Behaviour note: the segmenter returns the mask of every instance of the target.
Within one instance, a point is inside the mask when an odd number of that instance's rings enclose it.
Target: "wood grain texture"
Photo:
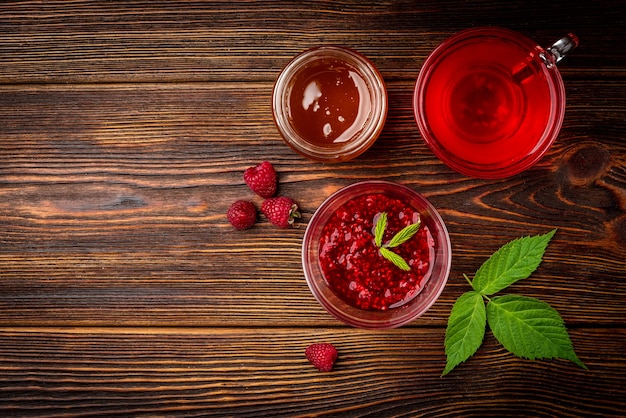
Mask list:
[[[387,2],[325,1],[303,3],[296,1],[223,1],[201,2],[178,1],[82,2],[11,2],[0,6],[0,83],[50,83],[154,81],[162,82],[246,80],[275,80],[275,71],[303,49],[322,44],[339,44],[356,48],[375,61],[385,77],[414,78],[427,54],[452,33],[472,26],[499,25],[522,31],[542,45],[549,45],[561,36],[575,29],[583,41],[578,52],[570,58],[577,67],[596,72],[598,59],[608,66],[620,68],[623,61],[611,42],[601,42],[621,35],[623,28],[623,5],[610,1],[568,3],[535,1],[518,2],[460,1],[418,2],[408,0]],[[603,23],[596,26],[588,24],[589,20]]]
[[[0,405],[9,416],[15,411],[33,416],[129,415],[144,416],[178,413],[188,416],[257,416],[264,413],[274,416],[414,416],[418,415],[481,416],[609,416],[622,414],[620,397],[626,394],[626,377],[617,370],[625,368],[623,353],[626,342],[626,334],[622,328],[611,336],[595,330],[572,330],[571,335],[577,350],[591,370],[585,371],[563,361],[531,361],[518,359],[505,352],[490,335],[475,357],[444,378],[439,377],[445,363],[441,347],[444,336],[441,328],[403,329],[376,333],[345,329],[274,329],[270,330],[237,328],[203,329],[53,329],[45,333],[31,329],[8,329],[0,333],[0,373],[3,377]],[[309,343],[323,340],[335,344],[340,354],[334,371],[322,374],[309,364],[302,353]],[[596,346],[602,344],[603,352],[597,353]]]
[[[0,86],[0,122],[4,128],[0,151],[3,157],[0,214],[4,244],[2,253],[4,290],[0,298],[0,323],[32,325],[41,320],[38,309],[46,309],[46,324],[105,324],[109,321],[127,325],[217,324],[282,323],[318,324],[328,322],[305,286],[299,260],[300,244],[306,223],[324,198],[343,185],[374,177],[402,182],[425,194],[441,212],[452,234],[454,262],[449,290],[442,299],[449,303],[428,313],[440,324],[445,323],[451,300],[466,287],[461,273],[471,274],[498,247],[514,237],[560,228],[541,271],[533,281],[517,286],[528,294],[545,296],[572,322],[624,321],[625,282],[620,279],[624,259],[626,147],[619,136],[624,124],[620,90],[604,83],[572,83],[569,89],[592,89],[604,97],[602,104],[569,110],[562,134],[551,152],[536,168],[506,181],[486,182],[457,175],[434,159],[421,141],[411,114],[410,83],[392,82],[389,86],[393,107],[386,130],[373,148],[355,162],[321,167],[297,156],[278,138],[269,110],[271,83],[174,84],[47,86]],[[266,158],[274,162],[280,176],[280,193],[290,195],[300,203],[304,216],[299,229],[278,231],[263,219],[253,230],[234,234],[224,215],[231,202],[241,197],[256,199],[242,180],[244,168]],[[595,113],[600,119],[581,125],[588,113]],[[606,104],[614,103],[613,112],[601,112]],[[591,307],[580,317],[578,304]],[[223,314],[232,299],[239,302]],[[580,254],[575,260],[561,255]]]
[[[0,2],[0,416],[9,416],[551,416],[623,416],[626,409],[626,140],[626,59],[615,47],[622,44],[626,7],[616,2],[364,1],[161,1],[75,2]],[[413,86],[425,57],[441,42],[458,30],[481,25],[498,25],[518,30],[545,46],[572,30],[582,43],[559,67],[566,87],[567,107],[561,134],[548,154],[532,169],[505,180],[487,181],[458,175],[438,161],[422,141],[412,111]],[[440,212],[452,237],[453,262],[449,282],[437,303],[421,318],[401,329],[374,333],[345,327],[324,311],[309,292],[301,268],[300,249],[305,227],[323,199],[343,186],[371,178],[400,182],[424,194]],[[347,45],[370,57],[387,82],[390,109],[382,135],[371,149],[354,161],[331,165],[313,163],[298,156],[283,143],[273,123],[271,109],[272,84],[283,66],[299,51],[321,44]],[[512,238],[545,232],[558,229],[537,272],[506,291],[544,299],[558,310],[568,326],[577,354],[590,370],[585,371],[566,361],[527,361],[510,356],[488,333],[477,355],[442,379],[445,324],[454,300],[469,288],[462,275],[473,273],[492,252]],[[262,215],[253,229],[237,233],[224,215],[231,202],[242,197],[262,204],[243,183],[244,169],[263,160],[271,160],[279,173],[279,193],[296,198],[304,216],[293,230],[277,230]],[[331,340],[341,353],[334,372],[318,373],[302,355],[308,343]]]

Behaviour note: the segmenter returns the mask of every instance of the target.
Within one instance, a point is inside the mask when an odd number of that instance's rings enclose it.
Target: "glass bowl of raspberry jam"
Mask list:
[[[392,182],[372,180],[357,183],[340,189],[324,201],[310,220],[303,239],[302,262],[306,281],[315,298],[331,315],[351,326],[368,329],[382,329],[399,327],[413,321],[427,311],[436,301],[446,285],[451,264],[451,246],[446,226],[435,208],[421,195],[408,187]],[[405,228],[419,223],[418,230],[399,244],[392,244]],[[376,232],[381,215],[386,217],[382,234]],[[394,257],[383,257],[384,251],[393,252]],[[404,268],[396,261],[398,257],[404,261]]]
[[[386,88],[382,77],[371,61],[361,54],[348,48],[336,46],[321,46],[304,51],[291,60],[281,72],[276,81],[273,92],[273,117],[278,130],[284,140],[293,150],[312,160],[331,163],[350,160],[365,152],[376,140],[383,128],[388,108]]]

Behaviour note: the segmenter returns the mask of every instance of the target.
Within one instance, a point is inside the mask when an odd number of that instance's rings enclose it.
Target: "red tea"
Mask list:
[[[295,75],[289,95],[289,116],[292,124],[298,134],[314,145],[325,147],[343,143],[350,140],[361,130],[371,111],[372,106],[366,82],[358,71],[350,65],[342,61],[334,59],[325,59],[310,63]]]
[[[527,38],[513,32],[493,28],[478,30],[448,41],[435,51],[424,66],[416,91],[416,113],[424,138],[443,161],[462,172],[464,167],[473,167],[468,174],[482,176],[476,171],[485,170],[486,177],[500,170],[508,175],[520,171],[535,162],[547,149],[553,140],[554,126],[561,123],[557,109],[559,98],[555,79],[561,80],[555,68],[549,70],[538,55],[543,51]],[[525,167],[519,168],[514,165],[525,159],[529,160]]]
[[[335,294],[351,305],[362,309],[377,310],[385,310],[401,306],[416,296],[424,286],[432,272],[435,254],[435,243],[428,226],[422,223],[419,230],[411,239],[394,249],[410,266],[410,271],[403,271],[382,256],[375,242],[375,219],[382,212],[388,212],[388,224],[382,242],[388,241],[403,228],[420,220],[420,214],[402,201],[380,193],[359,196],[348,201],[336,210],[323,228],[319,246],[319,262],[326,281]]]

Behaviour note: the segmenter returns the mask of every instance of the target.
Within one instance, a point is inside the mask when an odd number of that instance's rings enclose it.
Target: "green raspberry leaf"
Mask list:
[[[421,220],[415,223],[407,226],[400,231],[385,245],[389,248],[393,248],[398,246],[404,243],[414,236],[417,232],[421,224]]]
[[[383,212],[378,215],[378,219],[375,219],[375,242],[377,247],[382,247],[382,242],[383,236],[386,228],[387,222],[387,212]]]
[[[487,321],[496,339],[509,351],[518,357],[530,359],[546,359],[559,358],[569,360],[581,367],[587,369],[575,353],[564,323],[558,312],[547,303],[534,298],[516,295],[508,295],[494,298],[487,304]]]
[[[459,364],[465,361],[475,353],[482,343],[484,336],[486,325],[486,316],[485,305],[482,295],[475,291],[469,291],[460,296],[454,304],[449,317],[446,331],[445,342],[445,350],[447,358],[446,366],[441,376],[443,376],[450,372]]]
[[[506,288],[519,280],[529,277],[536,269],[541,262],[547,246],[550,240],[556,231],[556,229],[542,235],[525,237],[514,240],[504,245],[489,258],[479,269],[476,273],[472,282],[473,289],[482,294],[487,296],[492,295]]]
[[[404,271],[410,271],[411,269],[405,260],[399,255],[384,247],[380,247],[379,250],[382,256],[392,263],[396,266]]]

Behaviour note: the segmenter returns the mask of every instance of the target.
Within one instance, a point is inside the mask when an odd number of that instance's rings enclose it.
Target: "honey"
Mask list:
[[[289,96],[289,118],[295,130],[310,143],[321,147],[344,143],[352,139],[361,130],[370,114],[372,105],[366,82],[355,68],[345,63],[335,59],[325,59],[307,66],[294,76],[293,83]]]
[[[387,100],[386,89],[382,77],[370,61],[360,54],[347,48],[328,46],[310,49],[297,56],[283,69],[276,82],[273,95],[273,115],[278,130],[287,144],[300,154],[313,160],[325,162],[337,162],[350,160],[364,152],[374,143],[382,130],[387,115]]]

